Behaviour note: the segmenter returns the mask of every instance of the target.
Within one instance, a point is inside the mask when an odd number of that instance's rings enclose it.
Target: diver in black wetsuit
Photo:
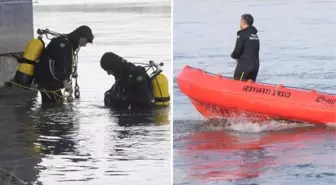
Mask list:
[[[259,69],[259,55],[260,45],[259,38],[257,34],[257,29],[253,25],[254,20],[251,14],[243,14],[241,17],[240,26],[241,30],[237,32],[237,38],[234,50],[231,55],[232,58],[237,60],[237,65],[234,74],[234,79],[239,80],[246,80],[250,79],[256,81]]]
[[[101,66],[109,75],[113,75],[115,78],[115,83],[104,95],[104,105],[119,110],[146,110],[150,109],[153,105],[154,100],[152,83],[150,78],[146,71],[143,67],[135,65],[127,61],[121,57],[111,52],[106,52],[102,57],[100,61]]]
[[[42,98],[42,102],[55,102],[59,103],[63,101],[61,89],[65,87],[65,91],[71,93],[72,91],[72,85],[69,83],[70,79],[70,75],[72,74],[74,55],[75,51],[80,47],[85,47],[87,43],[92,43],[94,37],[92,32],[89,27],[84,25],[79,27],[71,33],[57,37],[53,38],[48,45],[43,51],[39,60],[35,66],[35,81],[40,91]],[[47,93],[52,91],[56,93]]]

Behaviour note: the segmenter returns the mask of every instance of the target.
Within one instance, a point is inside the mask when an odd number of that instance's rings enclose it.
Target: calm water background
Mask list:
[[[170,1],[138,1],[135,7],[132,1],[100,1],[98,5],[92,1],[86,1],[81,6],[80,1],[70,1],[76,5],[70,5],[68,1],[57,1],[57,5],[50,5],[51,1],[45,0],[34,4],[34,28],[48,28],[65,34],[84,24],[90,25],[95,35],[94,44],[89,44],[79,52],[79,84],[81,92],[81,99],[69,104],[59,107],[42,107],[39,96],[26,103],[17,97],[11,96],[1,100],[0,128],[0,167],[13,172],[24,181],[31,182],[39,181],[47,185],[70,185],[79,184],[83,185],[110,184],[170,184],[170,157],[171,153],[170,136],[170,109],[164,109],[141,115],[121,115],[113,112],[103,107],[103,93],[112,86],[114,79],[101,70],[99,61],[104,52],[112,51],[131,61],[140,62],[146,62],[152,60],[165,63],[164,72],[169,78],[171,69],[170,8]]]
[[[336,93],[336,51],[336,1],[306,1],[302,0],[294,1],[284,0],[256,1],[225,1],[216,0],[204,1],[179,0],[174,2],[174,79],[186,64],[201,68],[210,72],[232,76],[235,66],[235,61],[230,59],[239,26],[240,15],[244,13],[251,13],[255,19],[255,25],[259,31],[261,46],[260,56],[261,64],[258,80],[264,82],[316,89],[327,92]],[[174,184],[179,185],[215,184],[240,185],[244,184],[273,185],[301,184],[310,185],[327,185],[336,184],[336,133],[334,128],[328,127],[319,128],[311,125],[300,125],[293,123],[270,122],[264,125],[258,125],[246,122],[238,122],[229,126],[224,126],[220,123],[210,123],[202,118],[189,101],[179,90],[174,80],[174,142],[173,146],[174,166]]]

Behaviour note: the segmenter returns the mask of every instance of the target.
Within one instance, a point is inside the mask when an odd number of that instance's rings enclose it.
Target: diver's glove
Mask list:
[[[63,82],[63,86],[64,86],[66,92],[70,92],[68,93],[71,94],[73,90],[72,84],[69,83],[68,80],[64,80]]]

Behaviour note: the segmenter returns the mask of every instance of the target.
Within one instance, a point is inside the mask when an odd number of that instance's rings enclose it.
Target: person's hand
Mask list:
[[[71,82],[70,84],[67,80],[64,80],[63,83],[65,90],[65,92],[69,92],[69,94],[71,94],[73,90],[72,86]]]

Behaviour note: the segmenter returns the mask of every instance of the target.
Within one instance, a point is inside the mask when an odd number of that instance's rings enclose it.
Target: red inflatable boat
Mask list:
[[[210,74],[200,69],[185,66],[181,73],[177,76],[177,83],[180,89],[185,95],[189,97],[192,103],[199,112],[204,116],[208,118],[224,118],[242,116],[258,120],[273,119],[280,119],[304,122],[324,124],[336,124],[336,94],[331,94],[318,92],[314,90],[308,90],[286,87],[282,85],[275,85],[259,83],[255,83],[250,80],[246,82],[237,80],[223,76]]]

